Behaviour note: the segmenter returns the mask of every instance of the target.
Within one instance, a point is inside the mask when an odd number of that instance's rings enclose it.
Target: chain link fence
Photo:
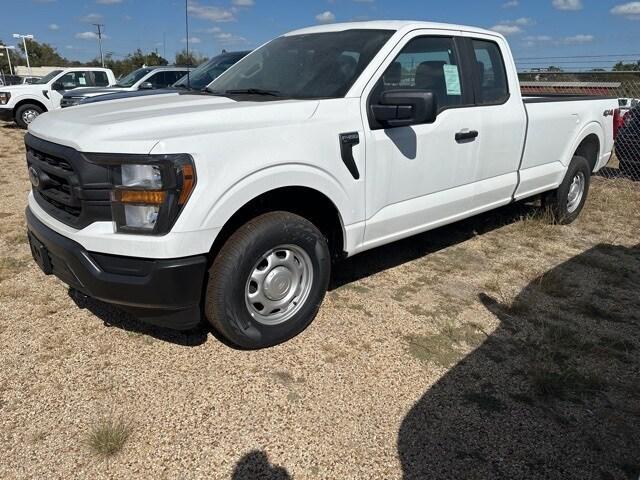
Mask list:
[[[615,148],[614,153],[608,165],[600,171],[600,175],[609,178],[625,178],[634,181],[640,188],[640,72],[529,72],[519,74],[523,95],[566,95],[609,96],[618,98],[619,109],[614,118],[614,130],[616,134]]]

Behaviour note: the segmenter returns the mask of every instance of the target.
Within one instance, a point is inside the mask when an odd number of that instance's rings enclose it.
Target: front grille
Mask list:
[[[34,196],[39,205],[53,217],[70,226],[77,228],[82,228],[96,221],[111,220],[110,195],[111,187],[108,168],[91,163],[83,154],[71,148],[47,142],[28,134],[25,138],[28,165]]]

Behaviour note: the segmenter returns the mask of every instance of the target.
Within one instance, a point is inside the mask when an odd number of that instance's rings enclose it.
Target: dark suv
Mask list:
[[[615,145],[615,151],[620,163],[620,170],[624,173],[635,178],[640,178],[640,106],[636,106],[627,112],[624,118],[624,123],[620,128],[617,135]]]

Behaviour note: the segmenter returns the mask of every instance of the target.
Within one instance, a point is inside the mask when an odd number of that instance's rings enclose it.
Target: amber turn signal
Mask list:
[[[167,195],[167,191],[147,190],[129,190],[119,189],[114,191],[115,201],[122,203],[137,204],[160,205],[164,203]]]
[[[179,205],[184,205],[188,199],[194,186],[195,182],[195,178],[193,166],[189,164],[182,166],[183,185],[180,194],[178,202]]]

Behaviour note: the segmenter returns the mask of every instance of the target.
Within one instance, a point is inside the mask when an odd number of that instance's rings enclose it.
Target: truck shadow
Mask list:
[[[640,314],[640,244],[633,248],[601,244],[558,266],[532,281],[513,301],[496,299],[482,293],[479,298],[483,305],[500,320],[500,325],[480,346],[451,369],[418,400],[403,420],[398,434],[397,447],[405,479],[488,479],[492,478],[637,479],[640,474]]]
[[[74,302],[78,308],[88,310],[103,323],[105,327],[112,327],[117,328],[142,335],[147,335],[163,341],[183,346],[195,347],[204,344],[208,338],[209,330],[204,326],[192,330],[182,331],[159,327],[145,322],[126,312],[113,305],[83,295],[73,289],[69,288],[68,295]]]
[[[534,203],[517,202],[490,212],[485,213],[442,227],[361,253],[355,256],[339,262],[333,270],[329,290],[333,290],[372,275],[417,259],[463,242],[478,235],[482,235],[515,222],[541,209]]]
[[[232,476],[232,480],[255,480],[259,479],[270,480],[290,480],[292,478],[286,469],[282,467],[271,465],[267,456],[263,451],[255,450],[243,456],[236,465]]]

